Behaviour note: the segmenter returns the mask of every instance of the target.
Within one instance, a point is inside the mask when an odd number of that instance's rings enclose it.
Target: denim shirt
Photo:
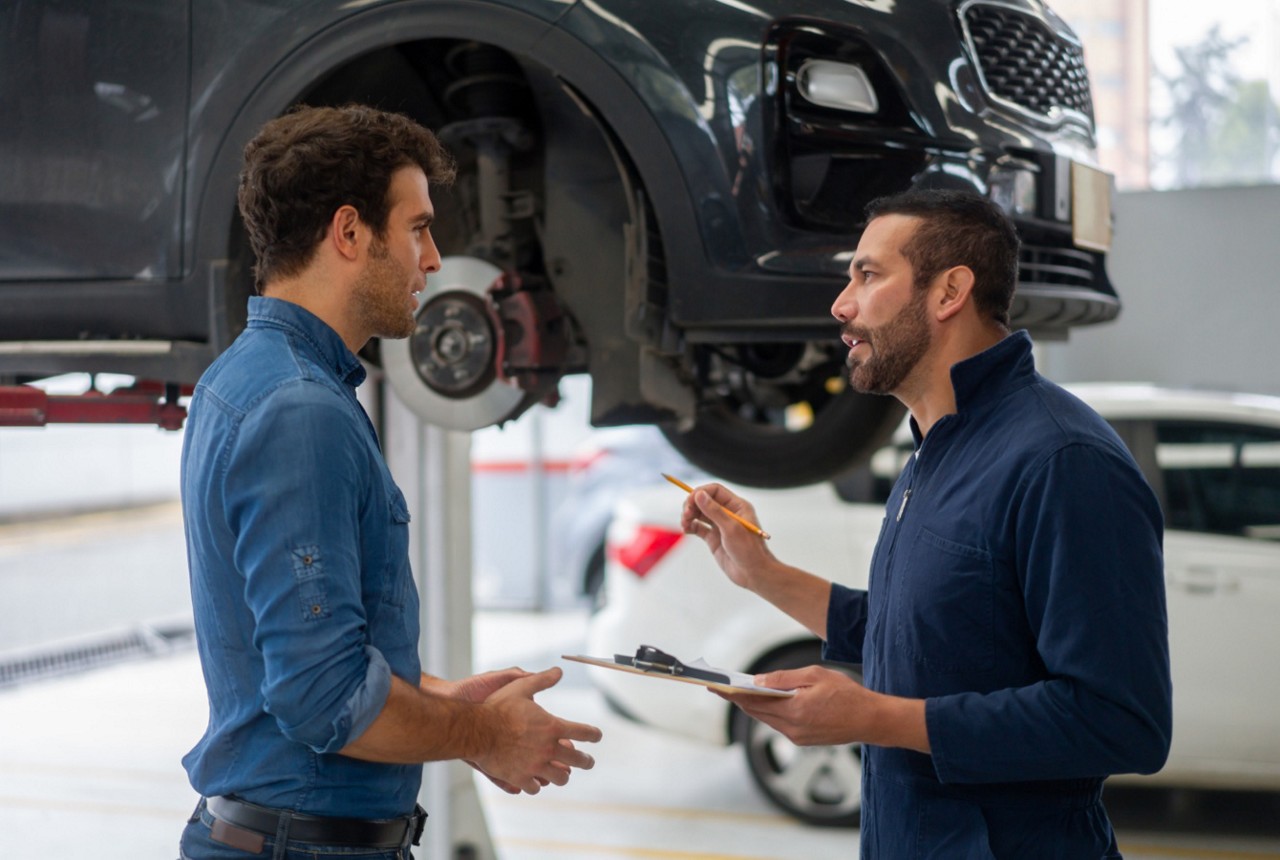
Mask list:
[[[411,813],[419,790],[422,767],[363,762],[337,753],[370,726],[388,699],[392,674],[416,687],[419,682],[419,605],[408,558],[407,504],[387,469],[372,424],[354,395],[365,371],[334,330],[303,308],[279,299],[250,298],[248,327],[203,375],[191,401],[182,457],[182,495],[195,626],[209,703],[209,723],[202,739],[183,760],[193,787],[204,796],[233,794],[260,805],[328,816],[384,819]]]
[[[1017,333],[951,369],[957,412],[938,420],[923,440],[913,422],[918,448],[892,490],[866,591],[832,586],[827,622],[827,657],[862,664],[869,689],[924,700],[931,754],[869,746],[864,752],[867,785],[863,835],[865,857],[989,857],[983,846],[1044,821],[1031,813],[1009,816],[999,835],[990,809],[1014,803],[1058,807],[1095,803],[1105,775],[1156,770],[1165,762],[1171,731],[1171,690],[1161,542],[1163,525],[1156,497],[1121,440],[1095,411],[1036,373],[1026,333]],[[1085,846],[1061,856],[1103,856],[1108,828],[1101,813],[1103,847]],[[1011,856],[1058,856],[1019,848]],[[1045,835],[1051,845],[1066,838],[1060,829]],[[933,821],[933,836],[918,822]]]

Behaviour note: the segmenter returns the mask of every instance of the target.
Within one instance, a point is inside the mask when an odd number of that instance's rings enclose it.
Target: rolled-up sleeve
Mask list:
[[[362,458],[365,447],[338,392],[299,380],[273,392],[269,403],[252,410],[242,422],[228,458],[224,496],[228,526],[236,533],[235,564],[244,581],[244,599],[255,620],[253,644],[262,656],[261,696],[285,736],[321,753],[336,752],[359,735],[377,718],[389,695],[392,673],[382,654],[368,643],[366,609],[363,597],[359,537],[360,506],[370,503],[368,464]]]
[[[1076,443],[1053,453],[1029,478],[1015,515],[1017,566],[1021,576],[1026,613],[1047,678],[1034,684],[984,693],[963,693],[927,699],[926,717],[935,771],[942,782],[984,782],[1091,777],[1159,770],[1168,754],[1171,732],[1171,689],[1161,543],[1162,519],[1154,496],[1137,469],[1112,450]]]

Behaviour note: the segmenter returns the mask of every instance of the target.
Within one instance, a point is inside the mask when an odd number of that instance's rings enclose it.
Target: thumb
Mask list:
[[[803,670],[777,670],[755,675],[754,682],[757,686],[782,690],[791,690],[802,686],[802,677],[797,677]]]
[[[558,683],[562,675],[562,670],[558,667],[552,667],[541,672],[530,674],[512,681],[503,689],[512,691],[517,694],[531,699],[537,693],[547,689]]]

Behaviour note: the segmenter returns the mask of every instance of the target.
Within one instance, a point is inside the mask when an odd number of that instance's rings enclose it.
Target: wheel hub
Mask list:
[[[502,279],[503,271],[487,261],[473,257],[450,257],[443,259],[440,271],[430,276],[417,314],[418,326],[407,340],[383,340],[381,350],[385,375],[399,399],[424,421],[453,430],[472,431],[517,417],[537,399],[511,381],[498,377],[502,346],[498,333],[498,324],[488,299],[490,286]]]
[[[428,386],[445,397],[464,398],[475,396],[494,381],[497,355],[497,341],[488,311],[483,300],[474,294],[455,290],[441,294],[427,301],[418,314],[418,327],[409,339],[409,348],[415,368]]]

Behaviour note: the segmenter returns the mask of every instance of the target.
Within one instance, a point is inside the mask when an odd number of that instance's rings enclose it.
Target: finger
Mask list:
[[[690,519],[683,529],[687,533],[699,537],[705,537],[711,534],[715,529],[715,525],[700,517]]]
[[[487,778],[495,785],[508,794],[517,795],[520,793],[520,789],[506,781],[486,774]]]
[[[593,768],[595,761],[592,756],[571,746],[566,745],[554,756],[553,763],[563,764],[565,768],[574,767],[585,770]]]
[[[688,533],[695,533],[699,527],[710,528],[710,524],[702,515],[701,511],[691,494],[682,505],[680,521],[682,530]]]
[[[745,514],[752,511],[751,505],[744,499],[723,485],[715,482],[697,486],[693,495],[696,497],[699,492],[704,493],[706,497],[719,506],[739,514]],[[705,505],[700,505],[701,509],[706,510]]]
[[[700,513],[700,518],[722,532],[731,528],[741,528],[728,513],[728,508],[712,498],[704,491],[700,489],[694,493],[694,498],[699,507]],[[750,514],[745,519],[755,519]]]
[[[566,721],[562,720],[561,737],[564,739],[596,743],[602,739],[602,731],[597,727],[588,724]]]

